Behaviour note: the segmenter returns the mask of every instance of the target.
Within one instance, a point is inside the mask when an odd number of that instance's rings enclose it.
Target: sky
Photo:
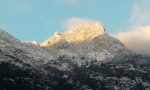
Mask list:
[[[0,28],[10,33],[10,34],[14,36],[22,41],[31,41],[35,40],[36,41],[41,42],[52,36],[54,32],[63,32],[67,30],[69,28],[65,25],[68,20],[91,20],[100,21],[104,26],[107,32],[114,34],[124,31],[127,31],[128,25],[129,27],[136,17],[132,17],[135,12],[135,8],[137,9],[136,5],[141,1],[139,0],[0,0]],[[143,1],[145,0],[140,0]]]

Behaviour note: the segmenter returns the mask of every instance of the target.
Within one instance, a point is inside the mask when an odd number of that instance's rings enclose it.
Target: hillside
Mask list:
[[[107,33],[102,25],[97,23],[90,25],[84,24],[78,27],[76,27],[72,30],[64,33],[55,33],[55,35],[41,44],[38,44],[22,42],[12,36],[8,33],[4,31],[0,30],[0,90],[150,90],[150,57],[148,56],[138,55],[133,53],[128,49],[118,40],[112,37]]]

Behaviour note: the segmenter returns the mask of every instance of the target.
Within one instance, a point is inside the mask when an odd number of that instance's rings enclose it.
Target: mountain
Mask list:
[[[118,40],[109,35],[101,24],[96,22],[91,24],[83,24],[77,27],[75,27],[71,30],[64,33],[55,33],[54,36],[47,40],[41,44],[39,44],[35,41],[30,43],[28,42],[22,42],[12,36],[8,33],[4,31],[0,30],[0,90],[150,90],[150,57],[148,56],[138,55],[132,52],[128,49]]]
[[[106,32],[104,28],[100,23],[96,22],[97,23],[83,24],[79,25],[81,26],[75,27],[71,30],[64,33],[57,33],[59,32],[54,33],[54,36],[42,43],[41,44],[40,46],[47,49],[54,48],[57,50],[56,55],[60,56],[61,55],[65,53],[63,52],[69,52],[64,54],[66,55],[67,54],[74,56],[82,56],[98,60],[99,61],[103,61],[107,59],[113,59],[113,57],[118,56],[120,56],[128,54],[130,51],[118,40],[112,37]]]

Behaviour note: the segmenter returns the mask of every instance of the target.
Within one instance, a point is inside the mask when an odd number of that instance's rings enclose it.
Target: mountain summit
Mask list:
[[[84,23],[80,25],[75,27],[71,30],[64,33],[61,33],[55,32],[53,37],[40,44],[41,47],[46,48],[47,51],[49,52],[53,51],[54,54],[53,57],[57,57],[63,55],[65,55],[79,57],[83,56],[84,57],[90,58],[90,60],[95,59],[98,61],[112,61],[115,57],[120,58],[124,55],[127,55],[129,52],[129,50],[118,40],[112,37],[107,33],[106,33],[104,28],[101,23],[97,22],[93,23]],[[80,61],[79,59],[78,61]]]
[[[40,45],[43,46],[50,46],[58,43],[62,41],[63,40],[68,42],[69,43],[76,43],[84,41],[89,41],[95,38],[96,37],[101,35],[105,33],[105,30],[101,23],[97,22],[93,23],[84,23],[79,26],[75,26],[72,30],[68,31],[69,32],[61,33],[55,32],[53,37],[47,40]]]

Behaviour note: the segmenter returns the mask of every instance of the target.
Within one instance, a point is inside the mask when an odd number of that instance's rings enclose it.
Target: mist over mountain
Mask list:
[[[140,54],[146,55],[150,55],[150,47],[149,49],[150,43],[150,27],[149,25],[147,26],[139,26],[135,28],[131,28],[133,29],[127,32],[122,32],[116,35],[117,40],[118,39],[123,43],[124,43],[125,46],[134,52]]]
[[[20,41],[12,36],[8,33],[4,31],[0,30],[0,90],[150,90],[150,57],[148,56],[137,54],[134,53],[127,48],[118,40],[110,36],[105,30],[103,26],[100,23],[96,22],[94,23],[90,23],[82,24],[76,27],[72,28],[73,29],[64,33],[55,33],[54,36],[40,44],[34,41],[30,43]]]

